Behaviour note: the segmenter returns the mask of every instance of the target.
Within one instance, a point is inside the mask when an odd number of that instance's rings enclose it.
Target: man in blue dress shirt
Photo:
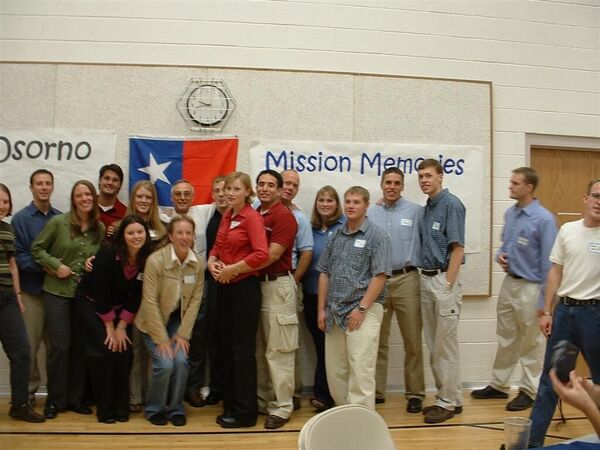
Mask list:
[[[31,252],[31,245],[35,239],[50,219],[61,212],[51,206],[50,201],[54,186],[53,174],[45,169],[38,169],[30,175],[30,188],[33,198],[31,203],[13,216],[12,225],[15,232],[15,257],[19,273],[23,302],[25,307],[24,318],[31,346],[31,365],[29,385],[29,400],[33,407],[35,403],[35,394],[40,386],[40,374],[37,362],[37,356],[42,340],[48,345],[48,340],[44,338],[44,332],[45,316],[42,295],[42,286],[45,273],[39,264],[34,261]]]
[[[520,411],[531,407],[537,391],[542,365],[545,346],[545,339],[538,326],[538,312],[543,309],[543,304],[546,278],[551,265],[549,257],[557,233],[556,224],[552,213],[545,209],[533,195],[538,182],[538,177],[535,171],[528,167],[521,167],[513,170],[509,187],[510,197],[517,202],[505,212],[505,224],[502,234],[502,245],[496,256],[496,260],[507,274],[502,284],[497,303],[497,322],[498,348],[492,371],[492,380],[489,385],[482,389],[475,390],[470,394],[474,399],[507,398],[510,387],[509,381],[518,361],[522,369],[518,396],[507,404],[506,409],[510,411]]]
[[[389,347],[388,342],[392,315],[396,312],[396,319],[402,335],[405,350],[404,369],[405,395],[408,401],[407,412],[412,413],[421,412],[425,391],[421,334],[422,330],[420,287],[419,274],[416,267],[421,266],[421,247],[419,229],[423,215],[423,207],[402,197],[404,186],[404,173],[399,169],[394,167],[385,170],[382,175],[381,182],[383,201],[379,204],[370,207],[367,214],[370,220],[388,234],[391,244],[392,276],[387,280],[387,292],[385,297],[384,312],[381,328],[376,374],[376,403],[383,403],[385,399],[385,390],[387,382],[388,354]]]
[[[443,169],[438,160],[426,158],[418,167],[418,177],[421,191],[428,196],[421,228],[421,239],[423,250],[423,258],[421,268],[421,303],[425,341],[430,352],[431,367],[437,388],[435,404],[424,409],[425,423],[441,423],[462,412],[462,388],[459,375],[459,350],[457,330],[462,300],[462,289],[459,279],[460,268],[464,261],[465,229],[465,207],[458,198],[442,187]]]

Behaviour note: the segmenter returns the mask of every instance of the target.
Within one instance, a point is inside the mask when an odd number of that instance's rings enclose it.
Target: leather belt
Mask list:
[[[507,275],[514,279],[524,279],[524,278],[520,276],[510,272],[508,272]]]
[[[401,269],[396,269],[392,270],[392,276],[398,275],[401,274],[406,274],[417,270],[417,268],[413,266],[407,266]]]
[[[442,268],[444,269],[430,269],[432,270],[425,269],[421,269],[421,274],[432,277],[438,275],[438,274],[447,272],[447,268]]]
[[[568,306],[586,306],[584,305],[595,306],[600,305],[600,299],[595,299],[581,300],[568,297],[565,296],[560,298],[561,303]]]
[[[289,271],[281,271],[283,272],[278,272],[260,275],[260,280],[263,281],[274,281],[278,278],[291,275]]]

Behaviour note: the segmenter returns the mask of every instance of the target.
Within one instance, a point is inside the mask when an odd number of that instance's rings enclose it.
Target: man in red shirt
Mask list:
[[[264,170],[257,176],[257,194],[261,204],[257,211],[263,216],[269,247],[269,258],[260,270],[262,301],[257,340],[258,392],[259,411],[269,412],[264,426],[268,429],[278,429],[289,420],[293,410],[295,351],[298,347],[298,323],[296,301],[297,286],[292,273],[292,251],[297,231],[297,222],[293,214],[280,200],[283,184],[282,176],[278,172],[271,170]]]
[[[98,205],[100,214],[100,219],[104,224],[106,228],[106,237],[109,238],[116,232],[116,228],[113,224],[121,219],[125,216],[127,208],[117,197],[122,185],[123,179],[123,172],[119,165],[113,163],[102,166],[99,173]]]

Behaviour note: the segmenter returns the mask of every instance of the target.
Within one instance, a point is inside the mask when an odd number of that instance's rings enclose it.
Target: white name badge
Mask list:
[[[527,246],[529,241],[528,240],[528,239],[522,236],[520,236],[517,238],[517,242],[519,245],[526,246]]]
[[[589,243],[588,246],[588,252],[593,253],[600,254],[600,243]]]
[[[433,222],[432,227],[432,229],[438,231],[440,230],[440,225],[442,225],[438,222]]]
[[[401,225],[403,226],[412,227],[413,223],[412,219],[401,219]]]
[[[141,281],[143,281],[143,273],[141,272],[139,272],[136,277],[136,280]]]
[[[184,283],[187,284],[194,284],[196,279],[195,274],[189,274],[184,276]]]
[[[238,221],[231,221],[230,225],[230,229],[236,228],[236,227],[240,225],[240,222]]]
[[[354,247],[359,248],[364,248],[366,244],[366,240],[362,239],[356,239],[354,242]]]

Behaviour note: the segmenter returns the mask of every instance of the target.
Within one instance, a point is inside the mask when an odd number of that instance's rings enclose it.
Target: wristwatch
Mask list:
[[[367,311],[367,307],[363,306],[365,305],[359,304],[357,308],[360,313],[365,313]]]

